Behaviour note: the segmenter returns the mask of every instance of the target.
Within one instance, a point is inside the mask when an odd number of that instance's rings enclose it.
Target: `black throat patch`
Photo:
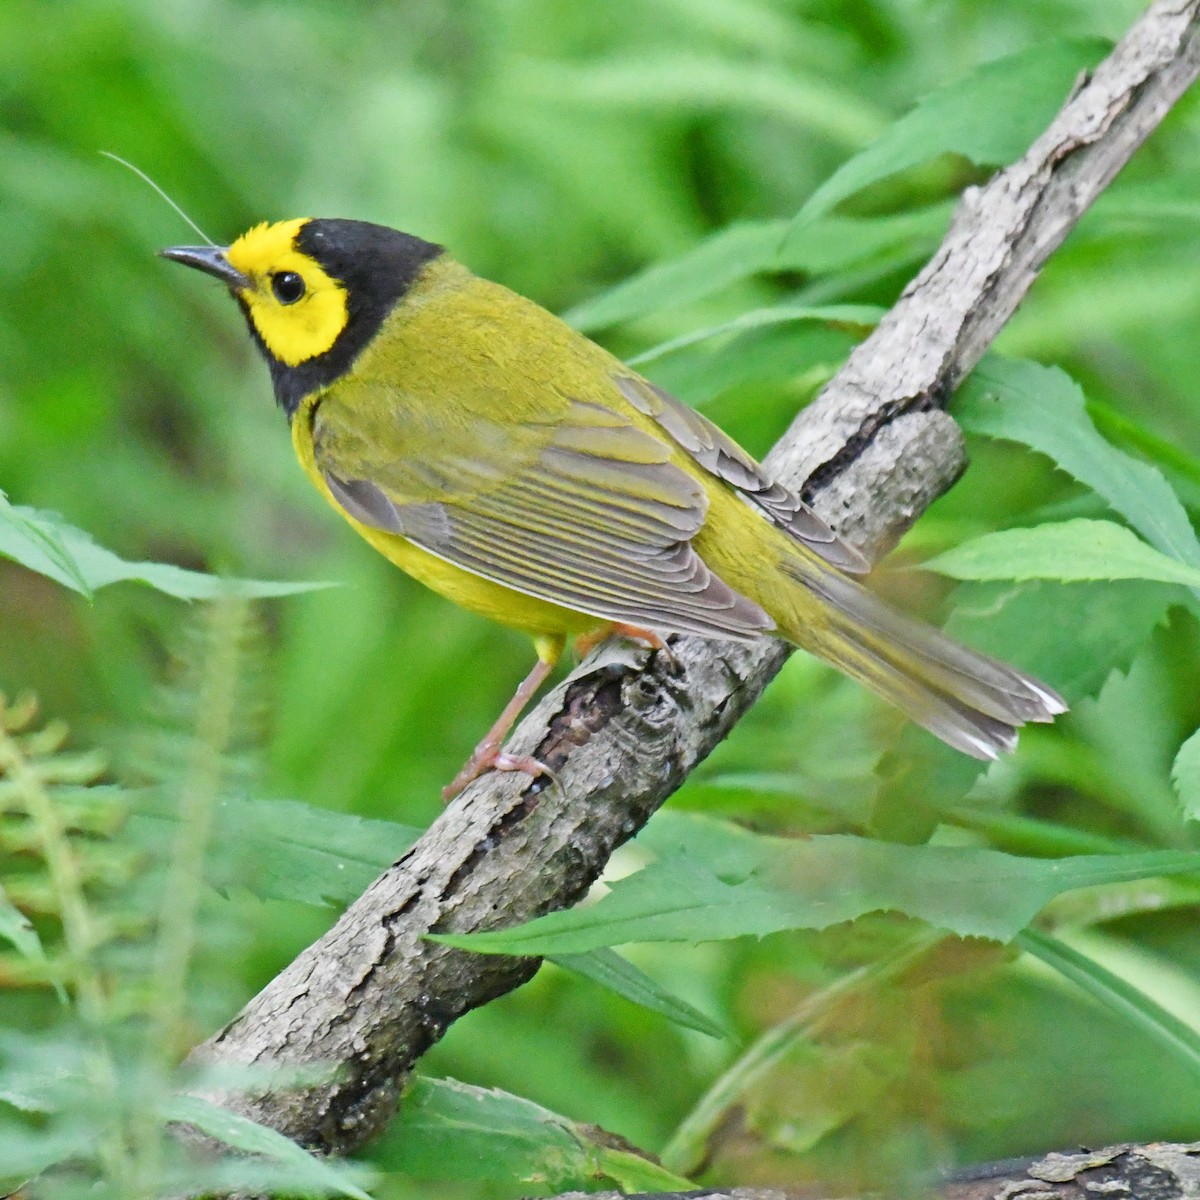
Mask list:
[[[443,253],[443,247],[387,227],[353,220],[313,219],[304,224],[295,238],[296,249],[316,260],[329,275],[341,283],[347,292],[348,322],[329,351],[292,367],[272,356],[246,313],[252,335],[269,366],[276,399],[290,420],[304,397],[330,384],[348,370],[395,306],[404,297],[427,264]]]

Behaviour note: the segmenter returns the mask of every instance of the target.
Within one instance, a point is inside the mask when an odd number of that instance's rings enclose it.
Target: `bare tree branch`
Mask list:
[[[1155,1143],[1142,1145],[1120,1145],[1096,1151],[1086,1150],[1066,1154],[1052,1153],[1033,1159],[992,1164],[955,1175],[928,1191],[930,1200],[1098,1200],[1101,1196],[1121,1200],[1200,1200],[1200,1144]],[[833,1200],[827,1193],[812,1189],[784,1190],[756,1187],[650,1194],[642,1194],[638,1200]],[[574,1192],[560,1195],[554,1200],[623,1200],[617,1192],[587,1193]]]
[[[294,1068],[323,1062],[339,1069],[327,1082],[252,1095],[218,1092],[208,1097],[330,1154],[346,1154],[378,1131],[393,1114],[403,1082],[417,1059],[461,1014],[516,987],[535,973],[539,961],[474,955],[423,941],[428,932],[475,931],[507,926],[575,903],[602,871],[614,849],[634,834],[750,707],[787,657],[788,647],[770,640],[751,647],[682,639],[674,647],[678,662],[602,649],[543,700],[518,728],[511,749],[549,763],[562,787],[530,787],[526,776],[491,774],[473,784],[407,853],[226,1027],[193,1053],[195,1064]],[[940,406],[1011,315],[1047,257],[1200,71],[1196,0],[1157,0],[1089,80],[1083,80],[1049,128],[1021,161],[965,195],[941,249],[814,404],[801,414],[767,461],[779,478],[797,488],[856,544],[873,553],[899,535],[963,470],[962,436]]]

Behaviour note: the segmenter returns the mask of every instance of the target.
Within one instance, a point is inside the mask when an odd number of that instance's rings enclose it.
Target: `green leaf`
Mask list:
[[[850,216],[830,214],[790,230],[784,242],[776,246],[774,270],[800,271],[819,276],[869,263],[890,260],[894,268],[906,261],[923,260],[936,248],[948,227],[955,205],[953,201],[944,201],[921,208],[875,216]]]
[[[1110,882],[1200,871],[1200,852],[1157,851],[1050,859],[1022,858],[978,847],[906,845],[842,835],[815,836],[799,841],[764,836],[692,814],[658,815],[641,839],[660,855],[653,864],[612,884],[610,892],[591,906],[548,915],[512,929],[472,935],[439,936],[436,940],[477,951],[527,955],[563,954],[640,941],[704,941],[796,929],[821,929],[874,911],[898,911],[958,935],[1010,940],[1053,898],[1073,888]]]
[[[861,263],[899,254],[910,260],[925,256],[937,243],[949,222],[953,205],[943,203],[912,211],[873,217],[828,216],[802,228],[783,246],[790,222],[782,220],[737,223],[717,232],[677,258],[655,264],[565,314],[566,321],[589,332],[663,311],[671,311],[705,298],[737,282],[761,273],[797,271],[820,275]]]
[[[719,1039],[728,1038],[728,1030],[659,984],[626,959],[609,948],[602,948],[590,952],[553,956],[551,961],[604,987],[640,1006],[658,1013],[683,1026]]]
[[[59,1026],[46,1032],[26,1028],[0,1029],[0,1102],[11,1106],[22,1112],[37,1114],[55,1114],[78,1107],[89,1085],[80,1068],[89,1047],[76,1037],[74,1031]]]
[[[804,71],[794,61],[784,68],[759,55],[740,61],[727,53],[713,54],[681,46],[665,51],[643,50],[617,57],[596,57],[577,63],[542,57],[513,59],[514,84],[521,92],[558,107],[573,105],[622,112],[651,111],[660,118],[669,112],[745,111],[757,117],[765,116],[851,144],[877,132],[885,120],[865,91],[848,88],[825,72],[818,76]]]
[[[1048,579],[1069,582],[1139,579],[1200,587],[1200,568],[1189,566],[1152,548],[1127,529],[1110,521],[1081,519],[985,534],[925,562],[922,566],[960,580],[1013,580]]]
[[[209,856],[209,881],[220,890],[238,885],[263,898],[291,900],[312,904],[343,904],[351,902],[416,840],[421,831],[408,826],[328,811],[290,800],[257,800],[230,796],[220,801],[216,815],[213,852]],[[144,793],[138,804],[136,822],[173,824],[178,818],[172,801],[158,793]]]
[[[1171,777],[1175,787],[1183,814],[1187,820],[1200,820],[1200,729],[1197,729],[1181,746],[1172,765]]]
[[[49,513],[10,504],[0,492],[0,556],[12,560],[90,598],[97,589],[120,581],[140,581],[176,598],[189,600],[228,597],[267,598],[295,594],[334,585],[320,582],[275,582],[221,577],[160,563],[128,561],[96,544],[90,536]]]
[[[28,919],[8,898],[2,883],[0,883],[0,937],[10,942],[23,957],[40,961],[44,959],[44,951],[36,931]]]
[[[1017,159],[1049,124],[1080,72],[1095,65],[1107,52],[1111,44],[1098,38],[1058,40],[982,65],[965,78],[931,93],[891,126],[875,142],[846,162],[810,197],[797,216],[794,230],[872,183],[944,153],[957,153],[978,166],[1002,165]]]
[[[869,327],[878,323],[885,310],[869,305],[837,305],[815,306],[784,304],[746,312],[733,319],[686,333],[650,349],[630,359],[630,365],[641,365],[676,351],[716,336],[742,333],[775,325],[812,321]]]
[[[1107,440],[1132,449],[1161,466],[1180,483],[1189,488],[1193,497],[1200,495],[1200,458],[1186,451],[1175,443],[1149,429],[1131,416],[1090,397],[1087,402],[1087,411],[1099,431]],[[1190,507],[1200,507],[1193,501]]]
[[[661,1153],[663,1161],[676,1169],[696,1171],[708,1159],[716,1132],[734,1114],[751,1109],[764,1084],[786,1061],[795,1064],[797,1051],[811,1054],[829,1031],[831,1016],[849,1011],[864,997],[876,997],[908,975],[927,982],[933,974],[943,973],[935,967],[932,972],[914,969],[945,948],[946,938],[925,929],[904,938],[894,948],[882,950],[874,960],[808,992],[800,1005],[758,1034],[719,1075],[680,1124]],[[857,1109],[857,1103],[847,1095],[845,1104],[832,1103],[813,1123],[816,1138],[837,1127]],[[822,1056],[822,1070],[827,1070],[833,1059]],[[789,1136],[789,1148],[796,1142]],[[859,1095],[869,1103],[868,1095]]]
[[[1200,1078],[1200,1033],[1164,1009],[1149,996],[1096,962],[1058,939],[1039,931],[1027,930],[1018,936],[1017,943],[1022,949],[1040,959],[1110,1010],[1144,1031],[1168,1051],[1174,1061],[1180,1062]]]
[[[63,524],[49,514],[11,505],[4,494],[0,492],[0,554],[90,597],[93,591],[63,541]]]
[[[1168,682],[1162,648],[1170,642],[1165,630],[1140,650],[1127,671],[1113,671],[1096,696],[1076,706],[1073,727],[1087,745],[1045,745],[1042,762],[1048,774],[1069,788],[1074,784],[1084,794],[1093,795],[1131,824],[1129,828],[1156,845],[1176,845],[1181,835],[1178,801],[1169,781],[1168,767],[1178,744],[1175,691]]]
[[[1200,906],[1200,879],[1192,877],[1145,880],[1081,889],[1058,898],[1039,916],[1038,925],[1041,929],[1078,931],[1088,926],[1102,925],[1143,914],[1164,914],[1172,910],[1188,910],[1189,915]]]
[[[223,891],[236,884],[263,898],[293,900],[311,904],[352,902],[418,838],[420,829],[318,809],[296,801],[229,798],[220,802],[216,823],[215,847],[210,859],[209,882]],[[729,1032],[611,950],[554,958],[561,966],[682,1025],[722,1039]],[[137,820],[175,823],[175,807],[162,796],[147,794],[139,806]]]
[[[1071,704],[1099,690],[1114,668],[1125,669],[1156,626],[1186,593],[1176,586],[1137,581],[1124,582],[1119,588],[1103,583],[1058,584],[1038,581],[1020,584],[967,583],[955,591],[955,608],[947,625],[948,633],[998,658],[1013,661],[1053,684]]]
[[[766,384],[817,387],[835,372],[859,340],[844,328],[809,322],[796,325],[776,325],[751,331],[719,343],[700,343],[659,360],[646,372],[655,383],[698,407],[734,388]]]
[[[191,1125],[224,1144],[243,1153],[263,1156],[290,1168],[297,1184],[318,1188],[321,1194],[347,1195],[355,1200],[371,1200],[368,1194],[349,1179],[345,1171],[326,1160],[318,1158],[279,1132],[195,1096],[180,1094],[167,1099],[163,1115],[166,1120]]]
[[[263,898],[294,900],[310,904],[351,902],[416,840],[421,831],[403,825],[322,810],[295,801],[228,798],[220,802],[216,824],[215,847],[210,859],[210,882],[222,891],[236,884]],[[558,964],[684,1026],[720,1038],[729,1032],[611,950],[555,958]],[[162,796],[147,793],[139,806],[137,820],[175,823],[174,806]]]
[[[1200,546],[1183,506],[1158,470],[1114,448],[1098,433],[1086,411],[1083,393],[1077,384],[1058,368],[988,355],[959,392],[951,411],[968,432],[1019,442],[1047,455],[1063,470],[1098,494],[1157,549],[1187,565],[1200,568]]]
[[[1158,231],[1164,221],[1178,221],[1190,224],[1200,221],[1200,204],[1196,192],[1197,179],[1192,175],[1185,178],[1169,177],[1134,183],[1126,183],[1111,187],[1100,196],[1084,219],[1087,227],[1098,222],[1106,222],[1144,225],[1152,231]]]
[[[11,1181],[14,1187],[20,1182],[39,1175],[57,1165],[82,1159],[92,1148],[95,1138],[95,1132],[79,1125],[54,1125],[42,1130],[33,1129],[26,1123],[0,1120],[0,1181]],[[22,1191],[15,1194],[23,1196],[28,1193]]]
[[[564,315],[564,319],[582,331],[593,331],[666,309],[677,308],[705,297],[737,281],[771,268],[777,257],[788,223],[783,220],[738,223],[718,232],[677,258],[655,264],[592,300],[577,306]]]
[[[652,1159],[631,1149],[624,1149],[619,1141],[613,1145],[597,1143],[595,1152],[598,1171],[603,1178],[612,1180],[622,1192],[634,1195],[652,1192],[656,1193],[694,1191],[694,1185],[691,1181],[667,1169]]]
[[[373,1161],[383,1169],[421,1178],[494,1179],[511,1186],[514,1181],[560,1189],[610,1181],[626,1191],[684,1190],[692,1186],[597,1127],[574,1122],[532,1102],[500,1090],[475,1087],[449,1079],[418,1077],[404,1095],[399,1116],[373,1152]]]

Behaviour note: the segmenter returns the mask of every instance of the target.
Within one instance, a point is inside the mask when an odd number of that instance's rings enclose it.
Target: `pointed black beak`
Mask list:
[[[163,249],[160,253],[162,257],[190,266],[211,275],[225,283],[235,292],[244,290],[250,287],[250,280],[231,265],[226,257],[226,248],[211,246],[182,246]]]

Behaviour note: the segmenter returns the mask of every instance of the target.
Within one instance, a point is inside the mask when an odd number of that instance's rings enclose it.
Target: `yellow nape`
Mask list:
[[[296,239],[309,217],[280,222],[259,224],[237,239],[226,252],[227,261],[250,280],[250,287],[238,293],[249,311],[249,316],[270,355],[289,366],[298,365],[328,351],[348,324],[347,291],[314,259],[297,248]],[[282,301],[274,294],[273,279],[285,273],[297,273],[304,281],[304,295],[289,304]]]

